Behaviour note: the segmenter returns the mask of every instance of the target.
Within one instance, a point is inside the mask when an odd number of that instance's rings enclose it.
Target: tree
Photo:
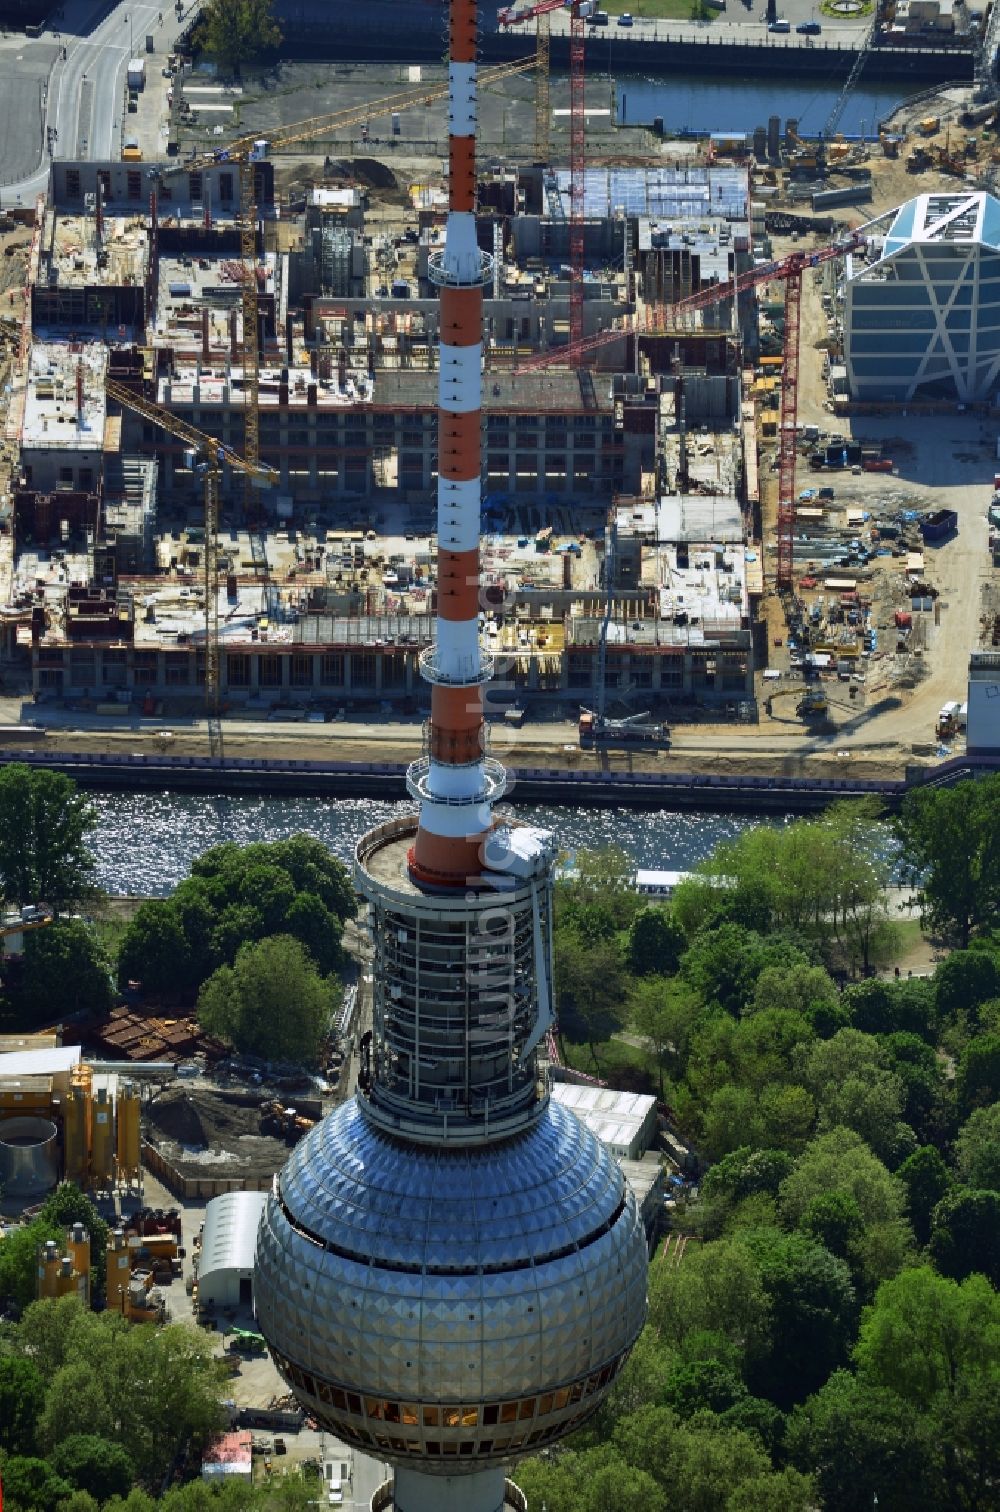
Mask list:
[[[764,1289],[770,1301],[772,1326],[770,1351],[748,1368],[747,1379],[750,1389],[786,1408],[818,1388],[834,1368],[846,1361],[853,1334],[856,1314],[854,1289],[847,1264],[802,1234],[785,1234],[773,1228],[747,1232],[740,1241],[757,1264]]]
[[[802,1149],[809,1138],[815,1122],[815,1106],[809,1092],[803,1087],[772,1082],[759,1089],[726,1083],[711,1095],[704,1111],[701,1137],[703,1154],[710,1160],[717,1159],[733,1150],[741,1141],[748,1142],[756,1149],[779,1149],[794,1153]]]
[[[881,1036],[881,1041],[888,1055],[889,1068],[901,1083],[903,1095],[902,1118],[924,1142],[934,1143],[941,1137],[942,1126],[951,1120],[943,1065],[933,1047],[915,1033],[901,1031]]]
[[[973,1275],[960,1283],[935,1274],[930,1268],[907,1269],[879,1287],[874,1303],[863,1316],[855,1357],[861,1379],[899,1394],[918,1412],[930,1411],[939,1396],[953,1399],[964,1382],[996,1374],[1000,1364],[1000,1298],[982,1275]]]
[[[959,1108],[967,1114],[976,1108],[990,1105],[1000,1100],[1000,1033],[995,1032],[976,1037],[969,1042],[962,1053],[956,1077],[956,1096]]]
[[[226,906],[219,915],[212,936],[212,947],[215,958],[227,965],[232,965],[240,949],[246,944],[258,942],[265,937],[264,919],[260,911],[250,904],[232,903]]]
[[[45,901],[58,911],[81,899],[90,889],[95,863],[86,840],[99,823],[93,801],[79,793],[74,782],[60,774],[30,767],[22,763],[11,763],[0,769],[0,890],[6,898],[20,906]]]
[[[811,1477],[802,1474],[790,1466],[775,1474],[768,1472],[749,1477],[731,1493],[725,1504],[725,1512],[812,1512],[816,1505],[815,1485]]]
[[[993,774],[949,787],[915,790],[905,798],[896,826],[908,879],[915,886],[922,917],[928,927],[967,948],[973,932],[995,919],[1000,903],[1000,776]]]
[[[635,915],[629,928],[627,953],[629,967],[638,976],[658,975],[671,976],[677,971],[684,944],[684,933],[667,909],[648,906]]]
[[[681,962],[681,973],[707,1004],[716,1004],[735,1017],[743,1014],[753,998],[759,977],[767,967],[787,967],[809,963],[802,951],[779,938],[765,939],[754,931],[747,930],[734,923],[725,923],[717,927],[704,930],[692,941]]]
[[[842,1128],[814,1137],[797,1161],[794,1170],[781,1184],[779,1208],[784,1223],[797,1227],[814,1199],[836,1190],[852,1196],[864,1221],[864,1230],[859,1242],[856,1262],[865,1294],[871,1293],[886,1276],[893,1275],[908,1261],[912,1248],[912,1235],[904,1216],[905,1189],[855,1132]]]
[[[937,1014],[943,1023],[963,1020],[975,1031],[980,1007],[1000,994],[1000,960],[993,951],[984,949],[953,950],[936,968],[933,982]]]
[[[571,927],[588,943],[611,939],[619,931],[627,928],[643,904],[633,885],[634,867],[628,855],[618,847],[609,846],[593,850],[579,850],[575,857],[574,875],[558,882],[555,889],[555,914],[557,930],[565,926]]]
[[[96,1300],[103,1300],[105,1281],[105,1262],[108,1231],[108,1224],[101,1216],[91,1198],[71,1181],[63,1181],[56,1186],[43,1202],[39,1216],[41,1221],[60,1230],[60,1234],[76,1223],[82,1223],[90,1236],[92,1293]]]
[[[155,1487],[182,1449],[197,1453],[221,1427],[221,1362],[212,1358],[212,1343],[186,1326],[128,1325],[115,1310],[97,1314],[86,1311],[76,1298],[34,1303],[13,1331],[12,1347],[36,1360],[48,1383],[45,1406],[38,1424],[38,1440],[51,1453],[73,1435],[95,1435],[120,1446],[133,1462],[138,1480]]]
[[[707,1410],[721,1414],[748,1395],[746,1388],[737,1370],[717,1359],[709,1359],[682,1363],[675,1366],[664,1384],[663,1401],[684,1421],[700,1411]]]
[[[80,919],[55,919],[50,925],[25,933],[23,957],[19,971],[8,987],[8,1003],[13,1024],[19,1029],[28,1030],[40,1024],[50,1024],[54,1018],[80,1013],[97,1019],[109,1010],[113,1001],[110,967],[94,930]]]
[[[832,1512],[869,1512],[876,1505],[880,1512],[913,1512],[913,1508],[935,1506],[933,1487],[940,1489],[939,1458],[931,1425],[893,1391],[861,1380],[845,1369],[834,1372],[817,1393],[796,1408],[787,1423],[786,1448],[792,1464],[816,1476],[822,1505]]]
[[[285,916],[285,930],[304,946],[321,972],[327,974],[339,971],[344,963],[341,941],[342,925],[316,894],[302,892],[295,897]]]
[[[649,1324],[667,1344],[678,1348],[693,1335],[713,1332],[730,1341],[750,1361],[765,1352],[770,1346],[772,1301],[762,1282],[759,1265],[745,1247],[735,1240],[727,1239],[686,1249],[682,1265],[675,1267],[656,1262],[649,1269]]]
[[[907,1192],[907,1211],[915,1236],[920,1244],[925,1245],[930,1238],[932,1213],[950,1187],[951,1182],[948,1170],[939,1152],[933,1146],[924,1146],[914,1151],[903,1163],[897,1173]]]
[[[964,1186],[1000,1192],[1000,1101],[988,1106],[977,1108],[963,1125],[955,1141],[956,1168]]]
[[[33,1361],[13,1356],[0,1356],[0,1448],[7,1454],[30,1455],[34,1452],[36,1424],[44,1404],[45,1390],[43,1379]]]
[[[141,904],[123,934],[118,956],[118,977],[121,985],[133,980],[141,982],[145,991],[158,996],[166,996],[184,990],[190,979],[190,954],[181,917],[172,900],[151,900]]]
[[[932,1216],[929,1252],[936,1267],[944,1275],[960,1280],[974,1273],[982,1273],[996,1286],[1000,1285],[1000,1193],[959,1187],[946,1194],[937,1205]]]
[[[890,1058],[885,1046],[874,1037],[844,1028],[830,1039],[805,1046],[795,1053],[794,1062],[804,1083],[817,1100],[821,1132],[836,1127],[853,1128],[881,1158],[895,1165],[916,1146],[916,1139],[901,1117],[904,1099],[901,1081],[889,1068]]]
[[[793,1168],[793,1157],[784,1150],[754,1149],[748,1145],[742,1145],[724,1156],[711,1166],[702,1180],[698,1203],[693,1215],[706,1238],[714,1238],[723,1232],[735,1211],[748,1200],[764,1195],[773,1203],[782,1182]]]
[[[4,1464],[2,1470],[4,1505],[10,1512],[57,1512],[61,1502],[72,1494],[73,1487],[65,1480],[43,1458],[12,1456]]]
[[[135,1470],[132,1460],[121,1445],[96,1436],[79,1434],[69,1436],[56,1446],[51,1455],[51,1463],[54,1470],[73,1486],[88,1492],[100,1503],[116,1495],[123,1497],[128,1495],[135,1478]]]
[[[690,1512],[716,1512],[727,1505],[728,1499],[742,1484],[768,1474],[770,1466],[766,1455],[755,1437],[725,1427],[711,1414],[700,1414],[684,1426],[668,1408],[646,1408],[617,1424],[613,1443],[627,1463],[646,1471],[669,1497],[668,1506]]]
[[[853,1196],[840,1191],[832,1191],[818,1195],[811,1200],[800,1220],[799,1227],[802,1232],[851,1265],[860,1247],[864,1228],[864,1221],[857,1203]]]
[[[61,1241],[64,1237],[59,1227],[37,1219],[9,1230],[0,1245],[0,1307],[9,1306],[19,1310],[29,1306],[36,1294],[37,1251],[49,1239]]]
[[[823,967],[804,964],[783,967],[768,967],[760,974],[755,987],[752,1009],[755,1014],[770,1009],[782,1009],[807,1017],[821,1007],[830,1008],[838,1003],[840,995],[833,980]]]
[[[657,1064],[660,1099],[664,1098],[663,1074],[665,1066],[682,1071],[686,1061],[693,1031],[701,1010],[695,995],[681,982],[658,975],[649,975],[635,983],[629,999],[629,1020],[635,1032],[647,1040]]]
[[[243,65],[278,49],[282,40],[282,32],[272,15],[271,0],[208,0],[195,34],[195,44],[230,68],[239,76]]]
[[[273,863],[283,868],[291,878],[297,891],[316,895],[327,909],[342,923],[356,916],[358,901],[349,870],[321,841],[308,834],[298,834],[271,844],[268,848]]]
[[[559,1033],[572,1043],[587,1043],[596,1071],[600,1075],[597,1045],[621,1029],[624,983],[619,952],[616,945],[608,940],[589,945],[572,928],[557,931],[556,964],[556,987],[559,1009]]]
[[[851,1026],[865,1034],[886,1034],[905,1032],[918,1035],[932,1045],[936,1042],[936,991],[934,982],[918,978],[896,980],[872,977],[866,980],[847,985],[840,1000],[851,1015]]]
[[[308,1066],[317,1065],[321,1044],[329,1028],[336,1000],[333,983],[320,975],[300,941],[279,934],[241,948],[232,967],[220,967],[200,990],[197,1009],[199,1021],[205,1029],[234,1045],[240,1052]]]
[[[241,875],[239,900],[245,905],[254,907],[261,915],[265,934],[278,933],[284,929],[287,914],[296,895],[296,889],[288,874],[278,866],[265,864],[248,865]]]

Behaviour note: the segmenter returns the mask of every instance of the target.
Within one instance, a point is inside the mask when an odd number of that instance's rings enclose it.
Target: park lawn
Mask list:
[[[613,1085],[621,1083],[623,1076],[635,1090],[638,1086],[632,1079],[644,1074],[648,1081],[648,1091],[655,1092],[657,1084],[657,1070],[655,1057],[646,1051],[617,1039],[599,1042],[596,1048],[600,1069],[599,1076]],[[597,1075],[592,1054],[587,1044],[574,1044],[562,1039],[561,1046],[566,1066],[592,1076]]]
[[[703,8],[697,4],[697,0],[607,0],[606,4],[601,5],[612,17],[624,12],[630,12],[635,18],[678,20],[688,21],[699,18],[708,21],[713,20],[717,12],[707,6]]]

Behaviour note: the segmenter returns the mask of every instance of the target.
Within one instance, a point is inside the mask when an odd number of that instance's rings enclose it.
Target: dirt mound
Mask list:
[[[207,1166],[226,1165],[226,1175],[268,1175],[282,1166],[289,1155],[284,1141],[260,1134],[260,1097],[253,1093],[228,1093],[172,1086],[149,1105],[146,1114],[147,1126],[152,1139],[178,1168],[188,1174],[197,1174]]]

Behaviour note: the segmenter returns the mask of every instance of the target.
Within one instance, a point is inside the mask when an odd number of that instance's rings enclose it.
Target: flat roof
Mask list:
[[[630,1147],[655,1113],[656,1099],[649,1095],[622,1091],[615,1089],[552,1080],[550,1087],[550,1093],[554,1101],[569,1109],[605,1144],[620,1148]]]
[[[37,342],[32,347],[26,384],[22,430],[23,447],[49,450],[98,451],[103,449],[106,406],[104,383],[108,349],[102,342],[80,344],[74,352],[65,344]]]
[[[0,1054],[0,1079],[19,1078],[35,1076],[49,1077],[70,1072],[81,1061],[82,1047],[78,1044],[41,1049],[29,1049]]]

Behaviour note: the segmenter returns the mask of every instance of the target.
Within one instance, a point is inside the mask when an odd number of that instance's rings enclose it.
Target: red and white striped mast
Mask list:
[[[407,788],[420,803],[419,827],[408,861],[412,880],[429,887],[457,888],[483,872],[482,845],[493,824],[492,805],[504,792],[504,768],[484,756],[483,686],[492,674],[492,658],[481,650],[479,628],[481,472],[481,395],[483,284],[492,279],[492,259],[478,248],[476,229],[477,0],[449,0],[449,204],[444,250],[430,259],[430,278],[440,287],[440,327],[438,495],[438,570],[436,639],[421,657],[421,674],[433,687],[426,756],[409,767]]]

